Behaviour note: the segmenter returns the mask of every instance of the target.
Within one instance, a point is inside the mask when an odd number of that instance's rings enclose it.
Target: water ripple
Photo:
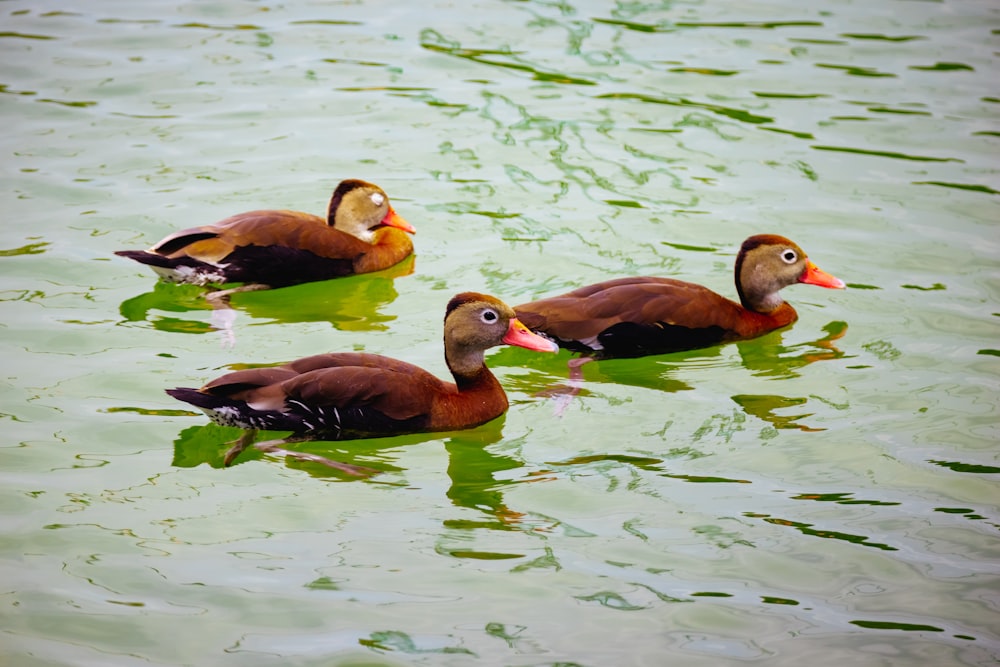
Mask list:
[[[35,40],[53,40],[58,38],[49,35],[33,34],[16,32],[6,31],[2,31],[0,34],[0,38],[13,38]]]
[[[851,153],[861,155],[871,156],[922,162],[949,162],[964,163],[964,160],[956,158],[946,158],[929,156],[913,155],[892,151],[882,151],[867,149],[838,146],[820,145],[813,145],[809,147],[815,150],[836,152]]]
[[[643,102],[672,106],[703,109],[730,119],[753,124],[771,123],[776,120],[772,117],[758,115],[742,109],[738,109],[710,103],[698,102],[682,97],[659,97],[647,94],[631,93],[609,93],[598,95],[597,99],[637,100]]]

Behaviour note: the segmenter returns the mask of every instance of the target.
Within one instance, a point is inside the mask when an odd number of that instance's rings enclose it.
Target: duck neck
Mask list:
[[[795,322],[798,317],[797,313],[791,305],[782,301],[779,306],[766,312],[756,311],[748,309],[746,316],[742,318],[737,328],[740,336],[744,338],[752,338],[765,332],[784,327]]]
[[[380,270],[396,264],[411,254],[413,250],[412,242],[407,234],[401,230],[389,227],[383,227],[376,230],[371,241],[371,248],[361,256],[355,260],[355,267],[357,272],[368,272]]]
[[[786,304],[778,292],[774,292],[747,290],[737,280],[737,289],[740,299],[741,304],[748,310],[763,314],[771,314]]]
[[[453,375],[457,392],[441,396],[435,409],[436,417],[450,428],[466,428],[480,424],[495,418],[505,412],[509,404],[506,395],[497,379],[483,363],[483,352],[471,354],[462,357],[446,354],[446,360]],[[478,363],[474,362],[474,357],[478,357]]]
[[[453,345],[446,347],[445,355],[446,363],[454,378],[459,390],[476,385],[482,381],[484,375],[493,376],[485,365],[484,350],[466,349]]]

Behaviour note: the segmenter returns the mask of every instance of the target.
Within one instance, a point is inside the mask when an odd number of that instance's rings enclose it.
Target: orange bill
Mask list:
[[[502,339],[504,343],[521,347],[534,351],[547,352],[557,352],[559,348],[555,343],[531,331],[516,318],[512,318],[509,324],[508,331]]]
[[[846,287],[845,282],[821,270],[811,261],[807,261],[805,270],[799,280],[800,283],[809,284],[827,288],[842,289]]]
[[[386,215],[380,223],[387,226],[395,227],[411,234],[415,233],[415,228],[403,218],[390,206]]]

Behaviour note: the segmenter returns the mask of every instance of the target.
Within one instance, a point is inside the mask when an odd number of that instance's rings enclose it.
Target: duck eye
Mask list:
[[[798,257],[796,252],[791,249],[785,249],[781,254],[781,258],[784,262],[788,264],[792,264],[797,261]]]
[[[489,309],[485,309],[481,314],[481,320],[485,323],[492,323],[497,321],[499,317],[495,310]]]
[[[380,193],[376,192],[370,196],[372,203],[376,206],[382,206],[385,200],[385,196]]]

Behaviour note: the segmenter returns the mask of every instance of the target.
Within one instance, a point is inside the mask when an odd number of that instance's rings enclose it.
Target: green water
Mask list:
[[[1000,657],[1000,504],[997,403],[1000,365],[1000,90],[996,86],[1000,8],[984,0],[741,3],[507,2],[198,3],[9,1],[0,4],[0,117],[4,122],[0,279],[4,433],[0,450],[0,663],[14,665],[583,665],[993,665]],[[163,394],[164,387],[196,385],[237,364],[276,362],[325,351],[364,350],[397,356],[445,375],[440,338],[444,304],[457,291],[483,290],[515,303],[615,276],[653,274],[692,279],[731,297],[734,253],[745,236],[764,232],[790,236],[822,268],[848,282],[846,292],[796,286],[784,292],[801,314],[795,327],[748,342],[682,354],[588,364],[581,392],[557,411],[570,357],[502,348],[488,357],[512,402],[506,417],[469,432],[297,447],[384,471],[372,480],[348,480],[322,466],[253,453],[222,470],[220,453],[237,432],[214,426]],[[195,288],[158,284],[150,272],[111,253],[148,246],[170,231],[260,207],[322,211],[335,182],[350,176],[377,182],[416,229],[416,258],[385,273],[233,297],[233,312],[212,311]]]

